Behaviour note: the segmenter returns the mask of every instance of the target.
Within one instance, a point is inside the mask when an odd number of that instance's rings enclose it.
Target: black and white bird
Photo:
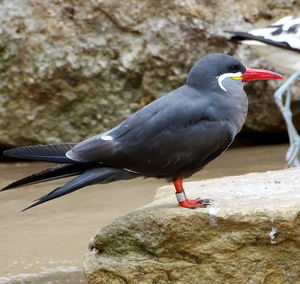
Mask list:
[[[247,97],[243,89],[245,82],[253,80],[283,79],[279,74],[265,70],[247,68],[235,58],[225,54],[212,54],[203,58],[194,65],[188,75],[186,84],[152,102],[109,131],[100,134],[78,143],[51,145],[28,146],[9,150],[3,153],[8,156],[25,159],[52,162],[60,165],[19,180],[5,187],[2,191],[22,186],[69,176],[78,176],[62,186],[43,196],[25,210],[37,205],[72,192],[89,185],[108,183],[119,180],[132,179],[138,177],[149,177],[164,178],[174,183],[179,206],[189,208],[206,207],[209,203],[208,199],[189,200],[185,195],[181,179],[189,177],[198,171],[228,148],[243,125],[246,118],[248,105]]]
[[[265,28],[251,30],[247,32],[237,31],[226,31],[232,34],[233,39],[241,40],[245,44],[249,45],[267,61],[283,72],[289,73],[293,73],[289,79],[274,93],[275,100],[285,120],[287,127],[290,142],[290,146],[286,156],[286,162],[288,167],[293,166],[300,166],[297,156],[300,148],[300,137],[292,121],[292,114],[290,106],[291,100],[291,86],[300,74],[300,17],[287,16],[279,20]],[[283,96],[286,91],[286,99],[284,104],[283,102]]]

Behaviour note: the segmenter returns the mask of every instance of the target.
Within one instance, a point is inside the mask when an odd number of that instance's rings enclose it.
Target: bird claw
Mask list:
[[[212,200],[210,199],[204,199],[196,198],[198,199],[190,200],[187,199],[183,201],[178,203],[179,206],[191,209],[202,208],[206,208],[206,207],[211,205]]]
[[[188,200],[191,202],[197,204],[205,204],[210,205],[210,203],[214,200],[210,199],[206,199],[196,198],[198,199]]]

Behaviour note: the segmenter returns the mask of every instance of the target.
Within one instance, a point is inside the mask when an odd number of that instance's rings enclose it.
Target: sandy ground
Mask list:
[[[22,283],[19,279],[34,279],[30,283],[77,283],[84,282],[81,272],[81,266],[89,240],[99,228],[120,215],[125,214],[152,201],[157,187],[167,184],[164,180],[146,179],[136,179],[136,180],[117,182],[107,185],[92,186],[34,208],[21,214],[21,210],[29,205],[31,201],[60,185],[62,181],[54,181],[0,193],[0,283]],[[284,168],[284,158],[288,145],[275,145],[233,149],[226,152],[200,173],[194,176],[189,180],[196,180],[242,174],[250,172],[260,172]],[[44,168],[48,164],[42,163],[0,163],[0,186],[2,187],[15,180]]]

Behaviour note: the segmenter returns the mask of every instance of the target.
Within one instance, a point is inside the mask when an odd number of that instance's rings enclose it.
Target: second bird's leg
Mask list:
[[[275,100],[286,122],[290,145],[286,155],[286,159],[287,167],[294,166],[296,167],[300,165],[297,157],[300,145],[300,138],[298,133],[292,121],[292,114],[290,106],[291,100],[291,86],[292,84],[300,74],[300,71],[297,71],[275,92],[274,97],[275,95]],[[285,103],[283,106],[282,97],[285,91],[286,93],[287,91]]]
[[[192,200],[189,200],[186,196],[185,192],[183,188],[182,178],[178,179],[175,179],[173,182],[176,192],[176,196],[178,203],[178,205],[183,207],[192,209],[199,208],[205,208],[209,205],[211,200],[209,199],[200,199],[200,198]]]

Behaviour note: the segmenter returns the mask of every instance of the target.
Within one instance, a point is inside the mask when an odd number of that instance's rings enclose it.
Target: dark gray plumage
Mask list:
[[[40,198],[27,209],[47,201],[74,191],[88,185],[99,183],[106,183],[122,179],[131,179],[139,176],[163,178],[174,181],[192,175],[218,156],[230,145],[244,123],[247,112],[247,98],[243,88],[242,76],[247,73],[246,67],[233,57],[223,54],[214,54],[202,58],[190,71],[185,85],[159,98],[143,108],[116,127],[109,131],[95,136],[77,144],[70,144],[23,147],[7,151],[3,154],[14,157],[54,162],[65,164],[60,167],[48,170],[15,182],[3,189],[5,190],[24,185],[67,176],[78,175],[77,177],[61,187]],[[254,80],[249,78],[244,80]]]
[[[228,87],[228,93],[220,88],[216,79],[219,75],[230,72],[245,72],[245,67],[234,58],[223,54],[207,56],[198,62],[189,73],[187,84],[165,95],[146,106],[112,130],[83,141],[67,152],[67,157],[73,160],[83,162],[91,162],[100,161],[104,164],[113,167],[125,168],[145,176],[164,177],[173,179],[178,176],[187,177],[193,174],[217,156],[229,146],[245,121],[247,110],[247,98],[241,81],[234,81],[232,86],[231,80],[224,80],[224,84]],[[220,59],[223,63],[220,69]],[[204,69],[203,65],[209,67]]]

